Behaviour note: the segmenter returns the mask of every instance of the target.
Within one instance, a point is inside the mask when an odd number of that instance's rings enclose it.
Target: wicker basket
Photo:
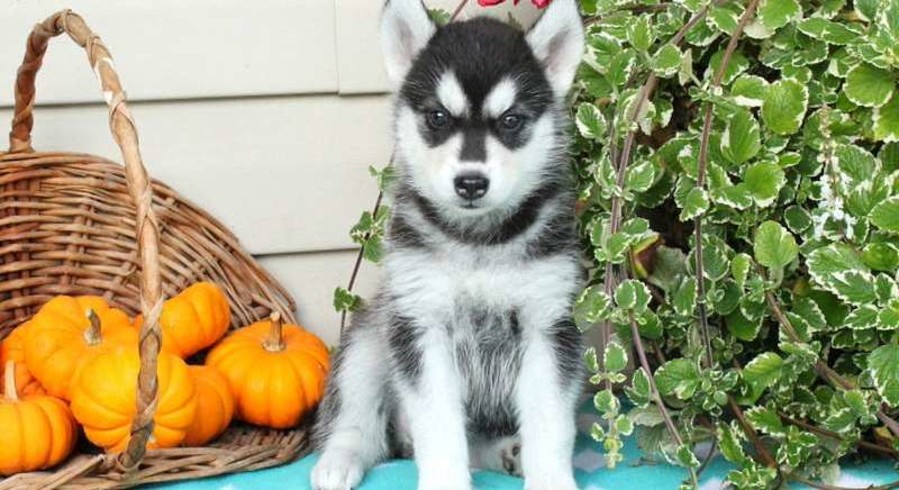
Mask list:
[[[131,314],[143,313],[145,319],[140,336],[141,367],[138,392],[138,413],[127,450],[118,456],[80,453],[53,472],[20,474],[0,481],[0,489],[53,488],[91,489],[126,488],[148,483],[195,478],[268,467],[294,460],[307,451],[306,426],[285,432],[235,425],[211,447],[144,450],[151,433],[156,391],[156,361],[160,340],[158,321],[163,299],[197,280],[210,280],[226,290],[232,309],[232,329],[250,323],[277,311],[293,322],[294,303],[286,291],[241,248],[236,238],[213,218],[160,182],[150,181],[141,160],[135,126],[107,48],[77,14],[63,10],[37,25],[31,34],[15,86],[15,110],[9,152],[0,155],[0,340],[19,324],[30,318],[45,301],[56,295],[99,295]],[[64,33],[85,49],[108,105],[110,130],[123,155],[124,167],[102,158],[78,153],[43,153],[32,150],[30,133],[33,126],[34,82],[50,39]]]

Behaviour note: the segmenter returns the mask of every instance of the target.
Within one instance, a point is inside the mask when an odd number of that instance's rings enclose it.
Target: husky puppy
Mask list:
[[[398,176],[390,192],[393,204],[380,292],[364,311],[357,312],[343,339],[313,433],[314,442],[321,455],[310,477],[315,490],[348,490],[358,486],[368,468],[410,448],[419,470],[419,490],[470,490],[469,465],[523,474],[527,490],[576,490],[572,466],[576,403],[582,388],[582,340],[570,317],[573,299],[580,288],[582,274],[574,212],[574,186],[566,153],[569,142],[565,101],[583,50],[583,31],[575,0],[555,0],[529,33],[486,17],[435,27],[420,0],[388,0],[381,22],[388,76],[395,88],[395,164]]]

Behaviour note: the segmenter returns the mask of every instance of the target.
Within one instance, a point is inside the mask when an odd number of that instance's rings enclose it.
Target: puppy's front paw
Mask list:
[[[314,490],[350,490],[358,486],[364,475],[364,469],[358,458],[352,452],[339,450],[331,450],[325,452],[313,468],[311,476],[311,485]]]

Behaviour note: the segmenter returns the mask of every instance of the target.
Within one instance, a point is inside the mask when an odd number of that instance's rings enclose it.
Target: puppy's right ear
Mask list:
[[[426,45],[431,37],[436,31],[436,27],[421,0],[387,0],[382,18],[381,29],[382,46],[384,53],[388,78],[392,88],[397,89],[401,86],[404,79],[417,55]]]

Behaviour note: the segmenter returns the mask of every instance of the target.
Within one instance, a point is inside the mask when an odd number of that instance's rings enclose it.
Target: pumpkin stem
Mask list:
[[[86,313],[87,318],[89,319],[90,325],[84,332],[83,337],[87,345],[92,346],[98,345],[102,342],[102,338],[100,318],[93,309],[88,309]]]
[[[15,360],[8,360],[5,365],[4,380],[4,397],[8,400],[15,402],[19,400],[16,383],[15,374]]]
[[[285,346],[282,337],[282,320],[279,312],[273,312],[270,317],[271,329],[268,338],[263,343],[264,349],[270,352],[279,352],[284,350]]]

